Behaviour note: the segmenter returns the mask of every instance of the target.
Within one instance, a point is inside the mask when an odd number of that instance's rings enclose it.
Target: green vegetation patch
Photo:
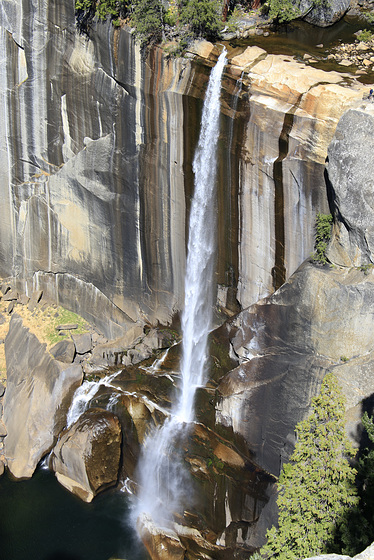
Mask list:
[[[357,35],[357,39],[360,41],[365,42],[369,42],[371,41],[373,37],[373,33],[370,30],[366,29],[367,30],[363,30]]]
[[[67,337],[69,334],[62,334],[57,329],[58,325],[69,324],[77,324],[78,328],[73,330],[72,333],[81,334],[89,331],[89,326],[85,319],[73,312],[65,309],[60,306],[52,313],[46,311],[41,317],[49,320],[45,323],[45,336],[49,343],[53,344]],[[43,329],[43,322],[41,325],[41,329]]]

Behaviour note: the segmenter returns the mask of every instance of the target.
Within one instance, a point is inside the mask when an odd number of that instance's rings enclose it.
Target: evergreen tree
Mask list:
[[[373,418],[368,416],[367,412],[365,412],[362,419],[362,424],[364,428],[364,436],[367,435],[369,447],[365,448],[358,462],[357,471],[357,482],[359,498],[359,504],[348,515],[345,522],[346,530],[342,531],[341,539],[344,544],[342,552],[351,556],[356,555],[368,546],[374,539],[374,437],[374,427]]]
[[[282,560],[292,560],[336,550],[335,538],[337,526],[344,522],[346,512],[357,503],[356,490],[354,486],[355,470],[350,467],[347,457],[353,455],[353,449],[346,435],[344,425],[344,400],[336,379],[333,374],[328,373],[323,380],[320,395],[312,399],[312,410],[310,416],[296,426],[297,442],[289,464],[284,465],[279,481],[279,492],[277,502],[279,510],[279,529],[274,527],[267,532],[268,543],[261,549],[261,555]]]

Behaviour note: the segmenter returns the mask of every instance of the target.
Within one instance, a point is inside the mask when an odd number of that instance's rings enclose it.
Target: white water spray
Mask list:
[[[105,377],[97,382],[85,380],[82,385],[75,391],[72,402],[68,411],[66,424],[69,428],[87,409],[90,402],[99,390],[102,385],[113,389],[112,380],[121,372],[115,372],[114,374]]]
[[[182,317],[182,337],[181,386],[179,397],[173,407],[171,417],[147,438],[139,464],[139,484],[140,490],[134,512],[134,521],[146,513],[158,524],[162,524],[186,504],[191,493],[188,474],[183,467],[180,451],[183,446],[183,441],[188,433],[188,424],[194,420],[194,400],[196,389],[204,384],[207,359],[207,342],[212,320],[213,296],[213,281],[216,229],[215,190],[219,128],[221,78],[226,61],[224,49],[211,73],[204,102],[199,141],[193,163],[195,178],[195,188],[190,214],[188,252],[186,271],[184,311]]]

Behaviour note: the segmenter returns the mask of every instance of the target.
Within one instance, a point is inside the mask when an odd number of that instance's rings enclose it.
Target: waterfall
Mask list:
[[[75,391],[70,407],[68,411],[66,424],[69,428],[88,408],[90,402],[102,386],[113,388],[112,382],[120,372],[116,372],[108,376],[106,376],[98,381],[84,381],[82,385]]]
[[[196,389],[204,384],[207,361],[207,341],[212,322],[213,294],[213,282],[216,228],[215,190],[219,128],[221,78],[226,61],[224,49],[211,73],[203,106],[200,135],[193,163],[193,169],[195,178],[194,193],[190,214],[187,264],[186,269],[184,310],[182,316],[182,339],[181,386],[178,397],[169,417],[162,426],[154,430],[146,439],[138,466],[139,480],[138,501],[134,508],[134,523],[143,515],[147,514],[158,524],[162,524],[185,506],[191,494],[188,474],[184,468],[180,451],[183,447],[182,443],[188,432],[188,424],[193,421],[194,400]]]

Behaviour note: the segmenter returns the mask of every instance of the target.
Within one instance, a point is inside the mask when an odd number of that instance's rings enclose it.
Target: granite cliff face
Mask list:
[[[167,60],[160,49],[153,50],[145,61],[128,30],[115,30],[108,24],[96,24],[89,39],[76,33],[73,1],[4,0],[0,6],[2,123],[0,146],[2,199],[1,222],[0,274],[28,292],[40,287],[64,305],[83,314],[110,337],[119,336],[135,322],[168,323],[180,309],[183,296],[186,220],[193,181],[191,164],[198,131],[202,101],[210,68],[218,54],[211,44],[198,51],[203,57]],[[255,47],[242,54],[232,51],[223,84],[218,207],[219,218],[217,278],[221,306],[237,310],[237,300],[243,308],[274,291],[295,269],[312,250],[314,213],[327,210],[323,172],[327,148],[343,110],[362,95],[359,86],[345,87],[342,75],[304,68],[287,57],[270,56]]]
[[[308,68],[290,57],[270,55],[258,47],[232,49],[228,44],[228,61],[222,86],[217,209],[218,216],[217,303],[232,318],[215,332],[212,383],[197,394],[198,424],[186,450],[186,460],[201,490],[206,539],[195,528],[177,527],[171,537],[174,557],[183,557],[185,548],[216,557],[231,557],[241,546],[243,555],[262,544],[266,528],[274,517],[272,484],[293,448],[295,423],[304,417],[327,369],[334,369],[349,397],[347,416],[351,437],[356,437],[357,423],[365,400],[374,392],[370,374],[372,367],[372,312],[373,304],[371,186],[368,161],[372,157],[373,117],[370,105],[362,101],[363,87],[338,73]],[[182,307],[187,222],[193,182],[192,159],[198,135],[202,102],[209,74],[220,50],[206,41],[193,46],[184,58],[170,60],[156,47],[144,60],[129,29],[114,30],[109,24],[96,24],[90,39],[76,34],[73,1],[4,0],[0,7],[1,73],[0,186],[3,203],[0,208],[0,275],[27,293],[42,287],[46,295],[87,318],[109,338],[143,334],[143,324],[170,323]],[[147,425],[162,422],[161,407],[170,405],[171,375],[146,375],[145,396],[128,397],[145,374],[135,369],[128,353],[127,371],[115,412],[125,429],[120,437],[116,418],[107,418],[117,454],[128,442],[132,454],[121,467],[123,478],[134,475],[134,465]],[[90,495],[116,480],[116,473],[96,486],[85,475],[97,461],[80,464],[78,455],[62,439],[55,450],[54,465],[68,486]],[[313,249],[315,214],[329,211],[329,201],[335,213],[334,238],[328,254],[334,270],[303,263]],[[17,401],[17,392],[10,382],[5,399],[8,457],[13,458],[18,427],[8,403]],[[74,426],[74,439],[92,450],[92,420]],[[20,365],[10,335],[8,368],[15,359],[14,384],[26,366]],[[22,469],[13,474],[28,477],[41,457],[39,453],[26,475]],[[163,546],[158,530],[148,546]],[[57,435],[54,431],[42,454],[53,447]],[[100,353],[118,353],[117,341]],[[69,456],[69,469],[56,464]],[[23,329],[15,317],[13,334]],[[104,409],[110,396],[101,397]]]

